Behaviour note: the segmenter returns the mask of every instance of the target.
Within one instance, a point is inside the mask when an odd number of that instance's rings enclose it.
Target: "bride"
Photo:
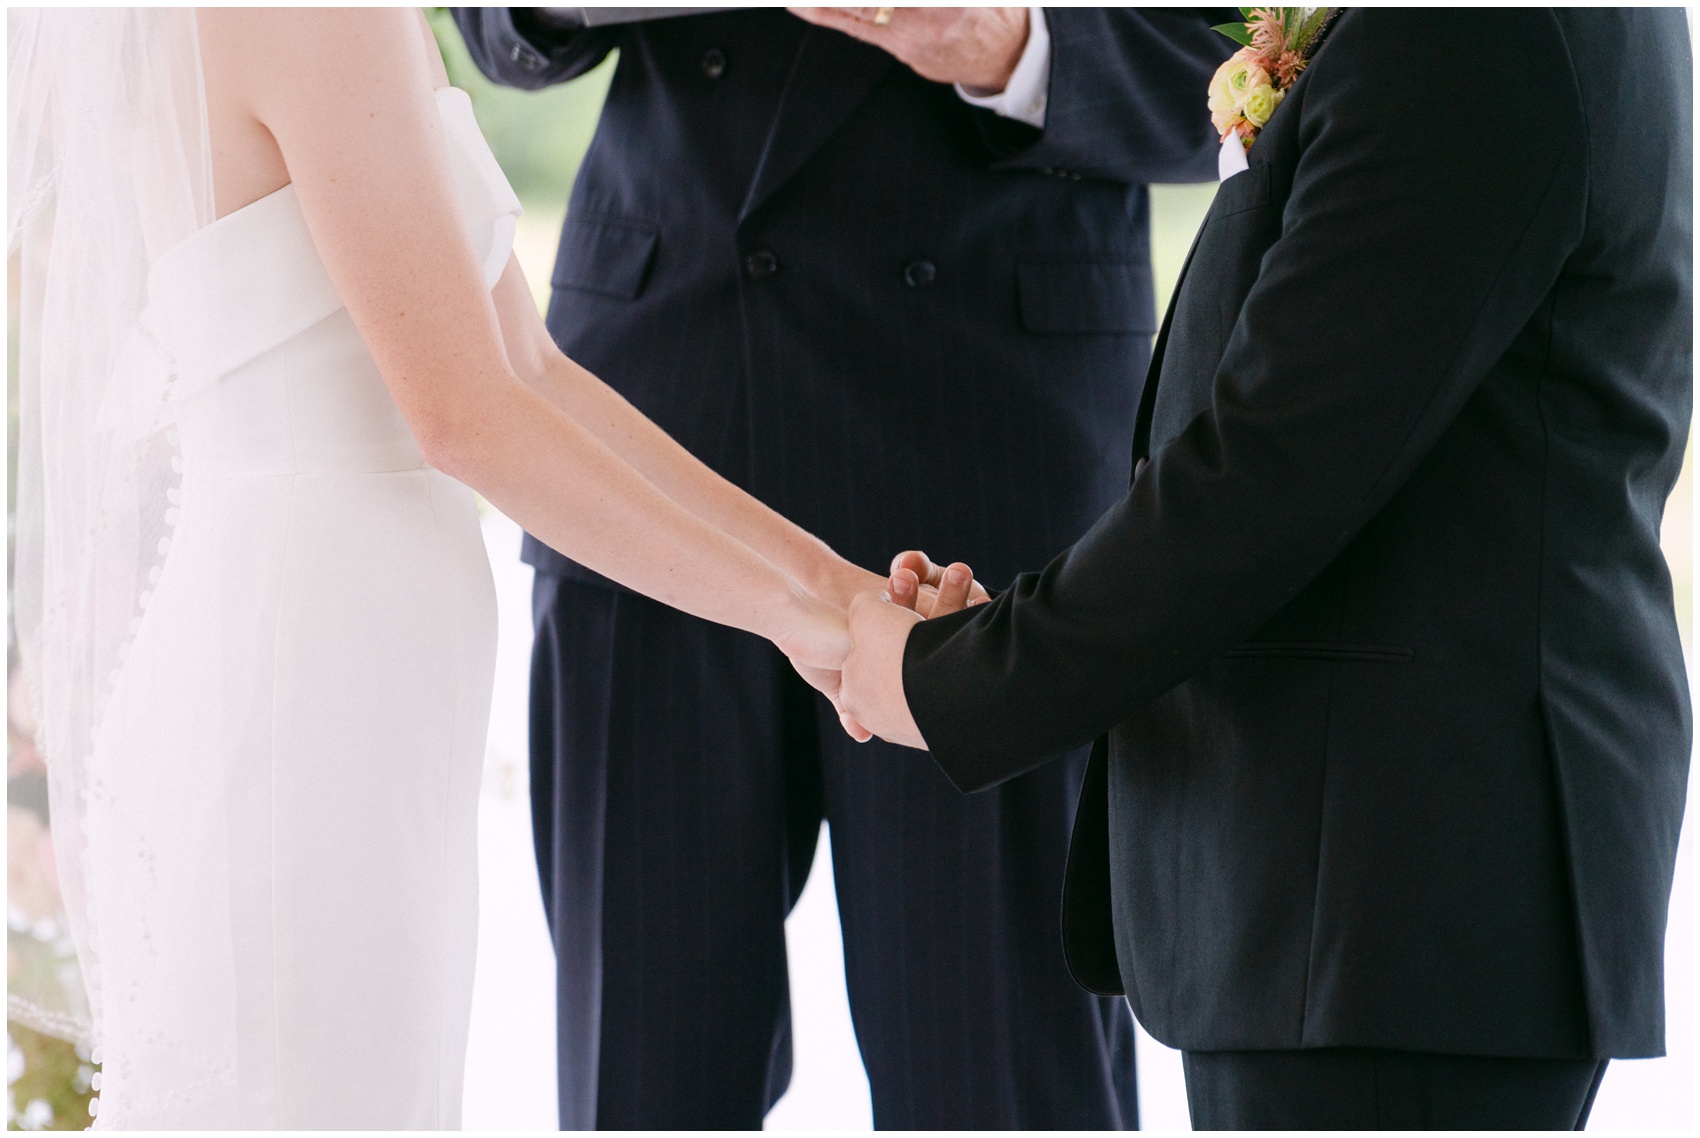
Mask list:
[[[19,488],[15,598],[19,636],[50,763],[60,873],[87,982],[103,1074],[98,1124],[142,1128],[438,1128],[458,1126],[476,927],[475,815],[495,645],[494,600],[472,491],[572,558],[658,601],[769,638],[830,698],[848,642],[843,609],[856,592],[885,586],[708,470],[550,342],[510,248],[519,206],[444,69],[422,15],[411,10],[14,10],[9,29],[9,238],[21,279]]]

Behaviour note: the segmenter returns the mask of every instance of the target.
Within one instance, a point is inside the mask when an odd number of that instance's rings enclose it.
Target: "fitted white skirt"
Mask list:
[[[445,1128],[458,1126],[476,939],[476,810],[495,651],[495,599],[472,491],[434,469],[189,477],[174,543],[115,688],[96,750],[87,825],[89,908],[103,1025],[101,1126],[152,1128]]]

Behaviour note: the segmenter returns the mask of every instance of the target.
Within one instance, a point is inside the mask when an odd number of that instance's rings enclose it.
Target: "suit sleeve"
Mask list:
[[[1130,183],[1214,181],[1219,143],[1206,106],[1209,79],[1236,47],[1210,25],[1242,19],[1235,9],[1046,8],[1051,40],[1051,68],[1043,130],[986,111],[977,117],[982,138],[997,157],[997,168],[1057,170]]]
[[[1399,488],[1545,300],[1581,232],[1586,186],[1584,119],[1568,54],[1553,17],[1542,9],[1463,17],[1440,10],[1376,9],[1349,13],[1318,54],[1307,85],[1277,113],[1298,113],[1299,155],[1278,238],[1265,254],[1213,377],[1211,405],[1152,455],[1125,497],[1042,572],[1023,575],[992,603],[915,626],[906,647],[903,681],[912,712],[937,761],[963,790],[987,786],[1106,731],[1257,630],[1332,561]],[[1411,76],[1413,44],[1444,64]]]
[[[598,65],[619,42],[621,25],[558,31],[543,27],[530,17],[530,9],[501,7],[481,8],[458,7],[449,9],[478,68],[493,82],[528,90],[536,90],[578,77]]]

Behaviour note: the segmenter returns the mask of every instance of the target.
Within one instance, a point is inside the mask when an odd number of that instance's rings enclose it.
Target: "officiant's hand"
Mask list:
[[[905,7],[892,9],[888,24],[875,24],[877,8],[790,8],[803,20],[840,31],[885,50],[925,79],[962,86],[977,97],[1003,92],[1027,44],[1029,9],[1024,7],[956,8]]]

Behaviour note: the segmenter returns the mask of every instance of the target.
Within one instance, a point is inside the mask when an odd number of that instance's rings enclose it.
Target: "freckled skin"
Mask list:
[[[218,212],[223,215],[292,183],[321,259],[428,461],[471,486],[533,534],[570,557],[634,589],[698,616],[766,636],[788,654],[805,678],[835,700],[849,640],[845,609],[858,591],[884,589],[886,578],[845,562],[820,542],[708,470],[600,381],[560,354],[540,320],[518,264],[512,259],[491,291],[463,233],[434,91],[448,80],[423,14],[404,9],[223,9],[199,10]]]

